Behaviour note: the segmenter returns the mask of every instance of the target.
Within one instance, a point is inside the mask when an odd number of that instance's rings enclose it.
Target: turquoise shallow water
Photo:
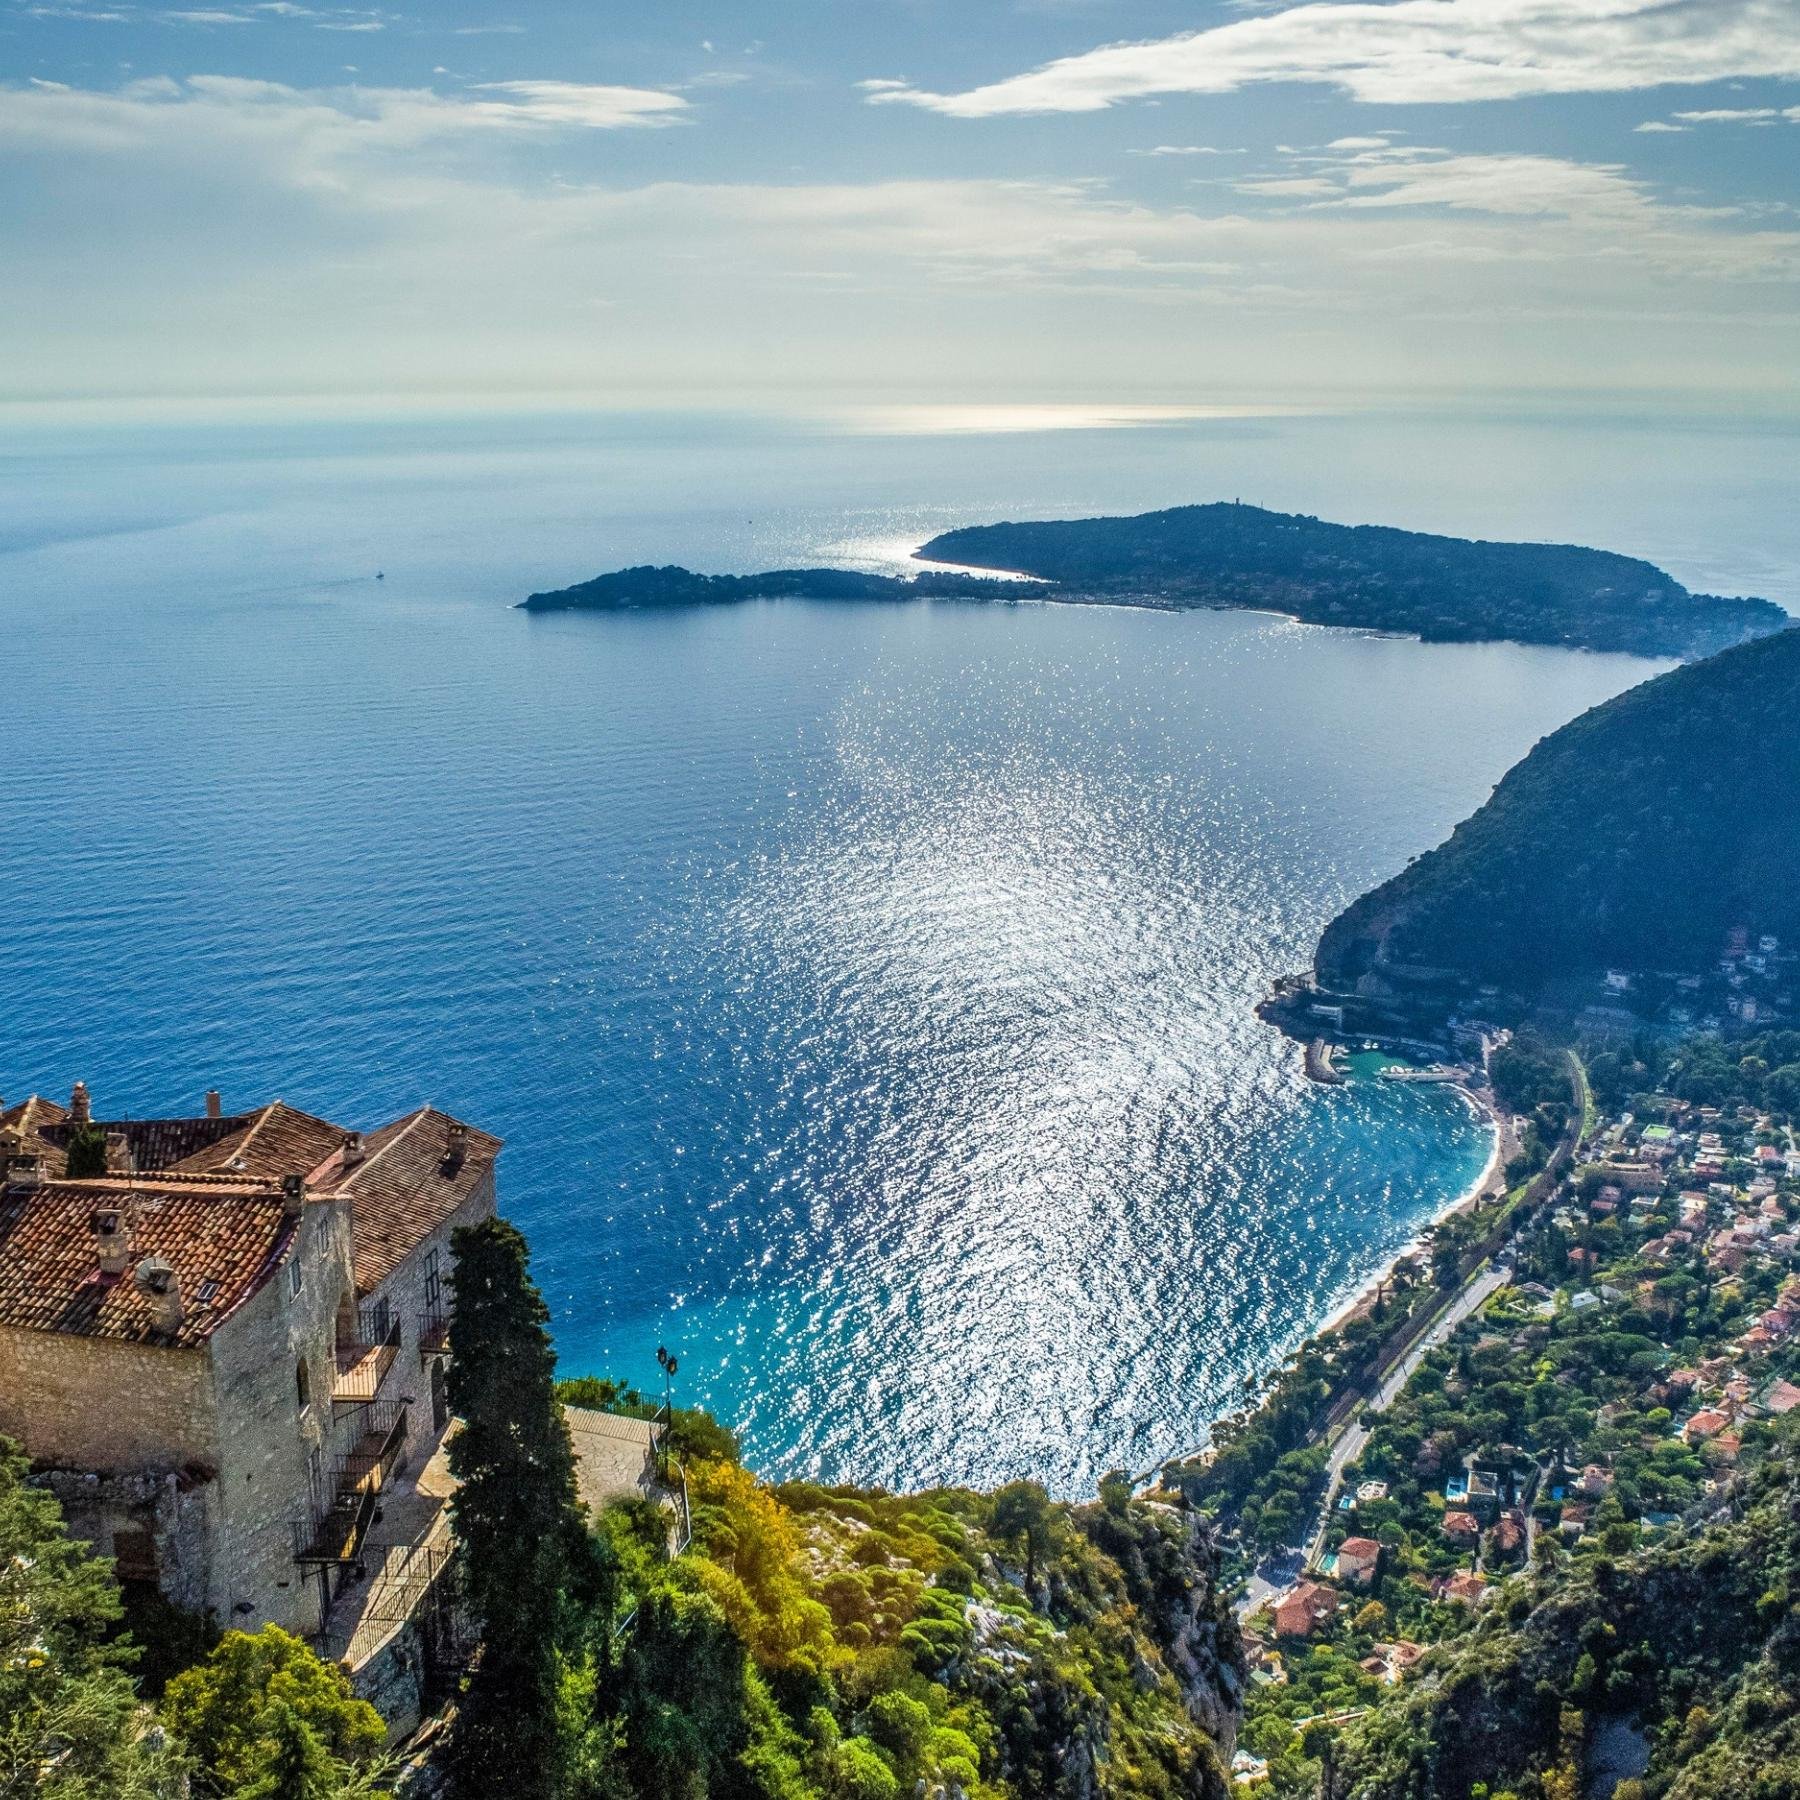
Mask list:
[[[684,1390],[739,1423],[758,1467],[907,1484],[1037,1474],[1064,1492],[1199,1441],[1209,1420],[1479,1172],[1489,1139],[1456,1094],[1370,1080],[1320,1091],[1250,1008],[1345,898],[1439,838],[1537,735],[1651,671],[1643,662],[1496,646],[1432,648],[1256,617],[1041,607],[771,605],[629,617],[521,616],[506,605],[530,588],[649,556],[723,569],[826,556],[880,565],[955,520],[1223,492],[1220,442],[1147,433],[943,444],[860,443],[716,422],[610,423],[271,428],[16,437],[0,470],[0,587],[8,621],[0,919],[0,1094],[88,1079],[103,1111],[173,1110],[219,1084],[233,1105],[272,1095],[365,1125],[428,1098],[504,1133],[503,1202],[530,1234],[566,1366],[650,1377],[659,1340],[680,1352]]]

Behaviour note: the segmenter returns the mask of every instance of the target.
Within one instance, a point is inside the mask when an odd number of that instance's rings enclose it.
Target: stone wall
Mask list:
[[[344,1436],[333,1420],[334,1339],[338,1315],[347,1300],[353,1311],[348,1206],[342,1201],[310,1201],[287,1258],[261,1290],[222,1324],[210,1340],[213,1402],[221,1423],[217,1514],[213,1534],[209,1602],[220,1624],[254,1630],[269,1621],[304,1635],[320,1628],[325,1600],[319,1575],[294,1563],[296,1528],[310,1524],[314,1503],[314,1455],[326,1482]],[[305,1361],[307,1400],[302,1406],[298,1368]],[[298,1258],[298,1293],[291,1275]]]
[[[308,1200],[288,1254],[258,1291],[223,1320],[202,1349],[179,1349],[0,1326],[0,1431],[20,1439],[63,1504],[73,1530],[100,1549],[152,1570],[171,1601],[210,1614],[219,1626],[253,1630],[270,1621],[305,1636],[320,1630],[329,1601],[320,1573],[295,1564],[296,1530],[309,1526],[334,1466],[365,1430],[366,1409],[332,1405],[339,1320],[356,1320],[348,1201]],[[429,1308],[434,1257],[442,1310],[449,1311],[452,1229],[494,1215],[495,1191],[491,1173],[453,1218],[415,1247],[370,1300],[386,1300],[401,1323],[401,1347],[380,1388],[379,1401],[413,1400],[411,1437],[420,1444],[430,1438],[431,1361],[419,1353],[420,1315]],[[410,1673],[398,1664],[380,1678],[403,1691]]]
[[[208,1360],[204,1350],[159,1347],[69,1333],[43,1332],[0,1326],[0,1431],[20,1441],[34,1461],[106,1474],[216,1466],[220,1446],[210,1398]]]
[[[99,1553],[117,1558],[120,1580],[154,1580],[167,1599],[196,1614],[208,1605],[208,1571],[216,1482],[183,1472],[143,1472],[111,1476],[81,1471],[51,1470],[36,1478],[57,1497],[71,1534],[91,1544]]]

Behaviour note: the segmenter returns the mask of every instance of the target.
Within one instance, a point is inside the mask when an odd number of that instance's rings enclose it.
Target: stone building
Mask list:
[[[37,1097],[0,1111],[0,1432],[21,1442],[78,1533],[115,1558],[121,1581],[147,1583],[223,1627],[273,1623],[317,1639],[376,1558],[417,1547],[396,1541],[393,1525],[443,1536],[442,1500],[419,1504],[419,1474],[442,1463],[451,1231],[494,1214],[498,1139],[426,1106],[364,1135],[277,1102],[227,1115],[213,1093],[201,1117],[97,1121],[79,1083],[67,1108]]]

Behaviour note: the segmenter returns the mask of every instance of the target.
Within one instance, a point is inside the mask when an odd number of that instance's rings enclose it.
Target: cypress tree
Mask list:
[[[98,1127],[91,1124],[81,1124],[72,1129],[66,1147],[66,1175],[70,1180],[102,1176],[107,1173],[107,1147],[105,1135]]]
[[[556,1394],[548,1312],[528,1273],[526,1240],[506,1221],[492,1220],[455,1231],[449,1398],[461,1424],[449,1447],[450,1467],[460,1483],[450,1507],[465,1570],[465,1589],[483,1641],[464,1699],[450,1760],[453,1792],[464,1800],[489,1800],[502,1793],[514,1800],[545,1800],[557,1790],[561,1762],[556,1713],[566,1582],[582,1560],[586,1536],[577,1507],[573,1452]]]

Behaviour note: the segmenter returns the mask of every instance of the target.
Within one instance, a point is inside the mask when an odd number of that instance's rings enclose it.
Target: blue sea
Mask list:
[[[1590,541],[1659,558],[1691,584],[1800,600],[1799,554],[1776,490],[1794,441],[1773,428],[1467,421],[1321,415],[1004,432],[726,416],[569,416],[86,424],[14,419],[0,442],[0,796],[0,1095],[90,1083],[103,1114],[192,1110],[212,1085],[236,1108],[274,1097],[365,1127],[428,1099],[503,1134],[502,1205],[529,1234],[564,1367],[654,1381],[658,1343],[679,1355],[679,1393],[737,1424],[757,1469],[909,1486],[1036,1475],[1064,1494],[1185,1448],[1482,1171],[1491,1137],[1456,1093],[1369,1080],[1320,1090],[1251,1008],[1345,900],[1440,839],[1536,738],[1659,665],[1515,646],[1433,646],[1256,616],[1020,605],[775,603],[612,617],[518,613],[523,594],[638,560],[738,570],[825,560],[886,569],[949,524],[1228,498],[1427,528]]]

